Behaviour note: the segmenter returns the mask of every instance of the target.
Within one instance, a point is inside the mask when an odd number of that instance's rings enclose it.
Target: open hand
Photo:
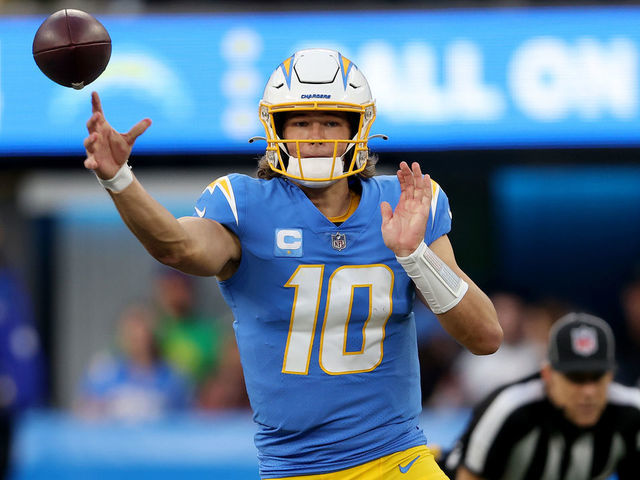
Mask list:
[[[92,115],[86,125],[90,135],[83,141],[87,156],[83,164],[86,168],[92,170],[102,179],[111,179],[128,159],[135,141],[151,125],[151,120],[146,118],[134,125],[128,132],[123,134],[116,131],[105,119],[100,100],[97,92],[92,92]]]
[[[413,252],[424,238],[429,214],[432,195],[431,181],[429,175],[423,175],[418,163],[414,162],[410,169],[407,163],[402,161],[397,174],[401,189],[400,198],[394,212],[388,202],[381,202],[382,225],[381,229],[385,245],[393,251],[398,256],[407,256]]]

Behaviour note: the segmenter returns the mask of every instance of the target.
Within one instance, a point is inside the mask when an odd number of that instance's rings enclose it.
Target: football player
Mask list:
[[[125,223],[156,260],[187,273],[217,277],[222,292],[234,314],[234,326],[257,430],[256,438],[261,478],[348,479],[446,479],[434,460],[418,422],[421,409],[418,356],[412,307],[415,296],[428,305],[449,334],[475,354],[493,354],[503,335],[490,300],[457,265],[447,234],[452,226],[448,201],[444,191],[414,164],[401,163],[395,176],[375,176],[375,160],[369,156],[368,141],[377,110],[365,77],[351,61],[333,50],[310,49],[297,52],[279,65],[268,80],[258,113],[265,130],[267,147],[256,178],[234,173],[215,180],[204,189],[191,217],[176,219],[149,195],[126,164],[134,142],[150,125],[150,119],[143,119],[124,135],[117,132],[106,122],[97,92],[92,95],[93,114],[88,122],[85,165],[109,192]]]

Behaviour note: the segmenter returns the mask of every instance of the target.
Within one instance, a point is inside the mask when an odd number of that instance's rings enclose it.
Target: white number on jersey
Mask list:
[[[329,279],[324,320],[321,333],[319,362],[322,369],[332,375],[372,371],[381,363],[383,355],[383,344],[386,323],[392,311],[393,272],[385,265],[366,265],[364,266],[344,266],[335,270]],[[295,288],[289,332],[286,345],[282,373],[308,375],[309,365],[320,304],[324,265],[300,265],[284,286]],[[347,337],[356,287],[368,289],[369,303],[369,312],[362,330],[362,345],[359,351],[347,351]]]

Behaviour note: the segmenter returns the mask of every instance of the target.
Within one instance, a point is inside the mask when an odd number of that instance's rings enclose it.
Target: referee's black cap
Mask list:
[[[589,314],[572,312],[562,317],[554,323],[550,331],[548,354],[550,363],[553,369],[565,373],[585,373],[610,371],[615,369],[615,346],[613,333],[609,325],[602,319]]]

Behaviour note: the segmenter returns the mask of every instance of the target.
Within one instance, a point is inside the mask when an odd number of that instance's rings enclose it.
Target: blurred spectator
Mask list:
[[[245,385],[239,353],[236,342],[234,338],[229,338],[226,342],[222,351],[222,359],[218,371],[207,378],[202,385],[197,398],[197,407],[203,410],[248,409],[250,407]]]
[[[163,267],[158,273],[154,285],[154,295],[157,311],[158,323],[156,327],[156,334],[163,358],[171,365],[186,376],[197,387],[206,379],[217,372],[226,333],[216,319],[199,315],[194,309],[195,297],[193,278],[179,271]]]
[[[118,346],[117,352],[97,355],[91,363],[82,383],[77,401],[76,410],[80,415],[91,418],[114,418],[136,420],[141,420],[157,418],[169,412],[186,408],[189,403],[190,394],[187,381],[159,357],[158,350],[153,333],[154,324],[152,311],[144,305],[135,304],[127,307],[119,318],[117,334]]]
[[[621,297],[621,303],[623,319],[622,332],[618,335],[619,359],[616,379],[622,383],[628,385],[640,386],[640,278],[628,284],[623,290]]]
[[[31,298],[18,275],[7,263],[3,254],[3,230],[0,224],[0,480],[9,474],[13,425],[17,416],[27,408],[41,405],[44,400],[45,391],[44,384],[43,358],[40,340],[34,324]]]
[[[508,292],[496,292],[491,297],[504,333],[503,343],[493,355],[478,356],[462,349],[453,366],[452,375],[445,377],[430,401],[431,406],[472,406],[494,389],[516,379],[535,372],[540,368],[542,359],[537,345],[525,335],[523,324],[524,302],[518,295]]]
[[[559,318],[569,313],[572,309],[569,304],[559,299],[551,297],[541,299],[531,302],[524,307],[523,318],[523,329],[524,335],[536,348],[541,361],[545,359],[547,355],[548,336],[552,325]]]

